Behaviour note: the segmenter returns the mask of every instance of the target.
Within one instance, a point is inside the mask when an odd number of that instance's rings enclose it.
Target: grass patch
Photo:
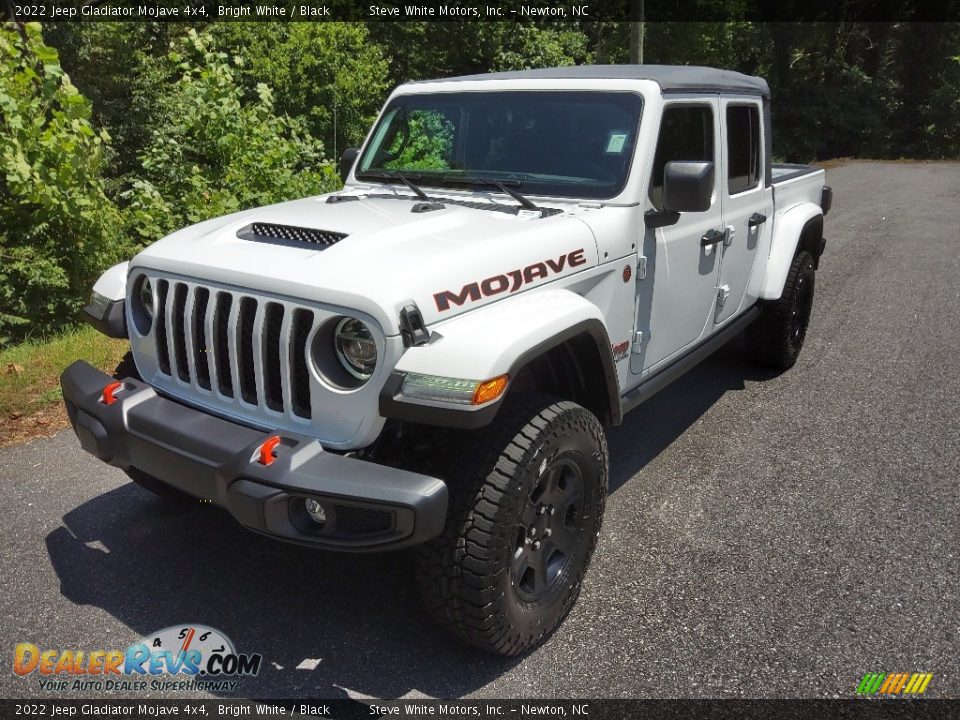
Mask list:
[[[112,372],[129,347],[128,341],[107,338],[89,326],[80,326],[61,335],[43,340],[33,340],[0,351],[0,441],[1,445],[58,429],[65,423],[65,413],[59,412],[62,396],[59,381],[60,372],[76,360],[84,360],[106,372]]]

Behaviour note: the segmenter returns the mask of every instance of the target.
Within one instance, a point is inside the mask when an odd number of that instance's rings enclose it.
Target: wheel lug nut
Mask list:
[[[529,536],[532,538],[536,536],[537,532],[536,528],[532,527],[529,531]]]
[[[552,530],[549,528],[548,528],[544,530],[544,537],[548,537],[552,534]]]
[[[542,515],[546,512],[547,508],[542,505],[538,507],[538,515]]]
[[[551,515],[551,516],[555,515],[556,510],[555,507],[551,506],[549,509],[549,515]]]
[[[533,543],[532,548],[534,551],[539,550],[541,545],[540,541],[537,541]]]

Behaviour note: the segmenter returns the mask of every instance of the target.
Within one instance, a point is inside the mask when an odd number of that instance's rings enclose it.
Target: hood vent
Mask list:
[[[281,245],[302,247],[307,246],[322,249],[333,245],[347,237],[347,234],[324,230],[270,223],[254,222],[237,231],[237,238],[258,242],[272,243]]]

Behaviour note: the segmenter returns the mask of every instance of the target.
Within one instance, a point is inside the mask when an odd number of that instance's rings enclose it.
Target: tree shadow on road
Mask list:
[[[102,608],[142,637],[173,625],[206,624],[227,633],[241,652],[261,652],[265,662],[258,677],[244,680],[237,695],[267,698],[341,698],[350,694],[396,699],[413,691],[439,697],[457,697],[473,692],[510,670],[519,660],[498,658],[462,645],[434,626],[420,608],[407,554],[358,555],[331,553],[277,542],[244,530],[226,511],[201,503],[176,506],[162,502],[130,483],[87,502],[66,514],[63,526],[48,535],[45,543],[65,597],[75,603]],[[720,352],[626,417],[624,425],[610,432],[611,466],[610,491],[614,492],[665,449],[726,392],[744,388],[744,380],[770,378],[747,367],[737,347]]]

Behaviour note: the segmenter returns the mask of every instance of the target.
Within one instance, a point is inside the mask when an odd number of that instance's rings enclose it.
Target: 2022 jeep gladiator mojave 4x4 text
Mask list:
[[[212,219],[174,233],[102,275],[85,312],[109,336],[130,338],[131,353],[113,378],[79,361],[63,372],[62,385],[69,416],[83,447],[156,494],[210,499],[252,530],[286,541],[345,551],[377,551],[416,546],[417,572],[427,608],[440,623],[476,646],[502,654],[520,653],[548,636],[573,606],[598,537],[607,488],[608,454],[604,429],[742,330],[757,361],[780,369],[792,366],[805,340],[830,193],[821,170],[772,164],[768,84],[758,78],[704,67],[594,66],[503,73],[406,84],[393,92],[361,149],[345,152],[340,168],[346,184],[341,191]]]

